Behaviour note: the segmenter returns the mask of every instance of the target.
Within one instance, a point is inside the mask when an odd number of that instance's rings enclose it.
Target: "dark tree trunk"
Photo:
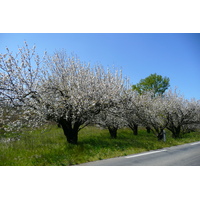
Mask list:
[[[163,129],[161,129],[157,136],[158,140],[159,141],[163,140]]]
[[[147,134],[148,133],[152,132],[151,131],[150,127],[146,127]]]
[[[116,139],[117,137],[117,132],[118,128],[108,127],[108,128],[111,138]]]
[[[138,135],[138,125],[134,124],[131,129],[132,129],[134,135]]]
[[[181,127],[179,125],[176,129],[175,127],[174,130],[172,132],[172,137],[175,138],[179,138],[180,136]]]
[[[65,130],[67,129],[63,129],[65,135],[67,139],[68,143],[73,144],[77,144],[78,142],[78,131],[77,131],[73,129],[69,130],[71,129]]]
[[[138,135],[138,125],[135,124],[133,130],[134,135]]]
[[[132,124],[130,125],[129,123],[129,128],[132,130],[134,135],[138,135],[138,125],[136,124]]]
[[[77,123],[73,124],[75,125],[73,127],[71,122],[64,119],[60,119],[62,120],[59,120],[59,124],[60,124],[63,130],[64,134],[66,137],[68,143],[73,144],[77,144],[78,142],[78,133],[80,125]]]
[[[181,127],[182,126],[174,127],[176,126],[171,126],[166,128],[172,132],[172,137],[175,138],[179,138],[180,137]]]

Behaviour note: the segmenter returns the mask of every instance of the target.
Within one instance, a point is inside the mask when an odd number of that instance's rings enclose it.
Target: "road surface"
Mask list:
[[[80,164],[80,166],[200,166],[200,141],[198,142],[197,142],[176,146],[162,149],[145,152],[122,157],[113,158],[109,159],[91,162]]]

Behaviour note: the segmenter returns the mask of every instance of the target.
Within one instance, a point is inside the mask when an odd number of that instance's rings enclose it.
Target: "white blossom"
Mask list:
[[[92,67],[88,64],[82,62],[75,56],[69,56],[64,52],[56,52],[54,55],[50,56],[46,54],[44,58],[41,62],[39,56],[35,55],[35,48],[29,50],[27,43],[25,47],[21,48],[15,59],[9,51],[5,57],[11,61],[11,64],[1,61],[2,67],[0,67],[2,87],[0,91],[1,93],[2,100],[9,103],[11,111],[19,114],[17,118],[21,118],[21,124],[17,121],[10,120],[9,128],[14,127],[32,124],[32,127],[39,126],[47,121],[54,121],[61,125],[69,143],[76,143],[78,131],[89,123],[100,112],[109,108],[118,103],[125,89],[124,80],[121,73],[116,71],[112,74],[111,71],[105,71],[102,66],[98,66]],[[14,108],[20,107],[20,112],[16,111]],[[31,63],[32,60],[36,63]],[[39,64],[42,62],[42,66]]]

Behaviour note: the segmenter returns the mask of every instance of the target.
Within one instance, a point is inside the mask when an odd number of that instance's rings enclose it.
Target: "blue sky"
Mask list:
[[[189,99],[192,98],[200,99],[200,34],[184,33],[135,33],[75,33],[77,34],[69,33],[34,33],[32,34],[28,33],[24,34],[18,33],[17,34],[11,33],[10,34],[2,33],[0,35],[0,53],[4,53],[6,46],[14,52],[16,52],[19,46],[23,46],[23,42],[26,41],[31,46],[35,44],[37,47],[37,53],[42,54],[45,50],[51,54],[55,50],[66,49],[67,53],[74,53],[78,55],[82,61],[93,63],[91,64],[100,63],[106,67],[114,67],[122,69],[124,75],[129,77],[132,84],[136,84],[142,79],[153,73],[169,77],[170,79],[170,84],[172,88],[177,87],[184,96]]]

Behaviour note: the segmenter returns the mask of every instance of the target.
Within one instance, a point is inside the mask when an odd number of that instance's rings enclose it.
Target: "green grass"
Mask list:
[[[177,139],[173,139],[170,133],[167,133],[167,142],[157,141],[157,138],[151,133],[146,133],[145,129],[140,129],[137,136],[133,135],[130,129],[120,129],[118,132],[118,139],[111,139],[107,130],[102,130],[95,127],[87,127],[80,131],[78,145],[68,144],[62,131],[63,130],[54,126],[47,131],[42,133],[38,130],[22,135],[20,140],[16,141],[0,143],[0,165],[3,166],[60,166],[73,165],[91,161],[104,159],[138,153],[146,151],[158,149],[166,147],[178,145],[191,142],[200,141],[200,133],[198,132],[184,134],[182,138]]]

